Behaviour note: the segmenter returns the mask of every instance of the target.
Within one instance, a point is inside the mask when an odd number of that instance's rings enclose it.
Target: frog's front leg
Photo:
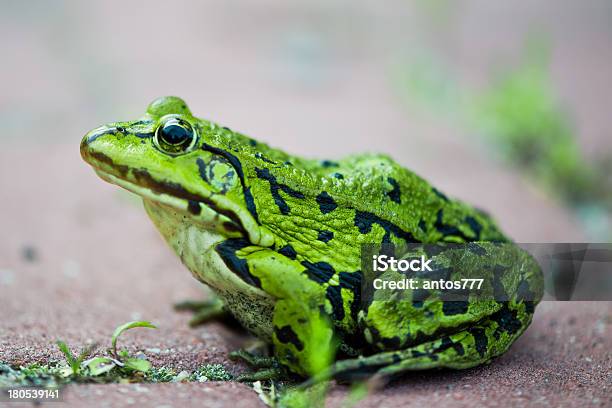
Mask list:
[[[309,277],[303,265],[270,249],[259,249],[255,251],[238,251],[236,256],[245,260],[251,275],[257,278],[262,289],[276,299],[273,314],[273,332],[272,339],[275,355],[280,363],[301,376],[308,376],[321,370],[330,364],[335,352],[333,338],[334,331],[329,317],[332,313],[332,307],[325,294],[328,283],[323,285]]]

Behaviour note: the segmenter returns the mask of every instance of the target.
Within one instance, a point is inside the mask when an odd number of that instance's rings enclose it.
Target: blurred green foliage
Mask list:
[[[473,126],[493,141],[506,159],[544,184],[567,203],[574,207],[609,199],[598,186],[596,166],[585,160],[577,143],[569,114],[560,106],[559,99],[555,94],[549,75],[548,59],[548,47],[533,42],[528,45],[525,56],[518,66],[506,71],[484,91],[473,96],[471,119]]]
[[[570,113],[565,110],[555,92],[549,71],[550,45],[540,39],[531,38],[527,43],[523,54],[516,65],[507,67],[499,72],[487,87],[481,90],[459,86],[459,81],[453,77],[446,65],[428,53],[403,67],[399,77],[399,86],[408,102],[434,113],[438,119],[442,115],[446,120],[460,124],[466,132],[481,134],[494,148],[493,153],[500,156],[573,209],[582,221],[593,239],[610,239],[610,219],[609,212],[612,207],[612,157],[609,152],[602,154],[600,158],[588,160],[584,157],[578,144]]]

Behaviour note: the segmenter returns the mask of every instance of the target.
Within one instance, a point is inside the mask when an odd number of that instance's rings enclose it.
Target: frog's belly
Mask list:
[[[145,200],[145,207],[150,217],[167,242],[191,272],[195,278],[211,287],[238,321],[248,330],[264,341],[271,342],[273,329],[272,320],[274,304],[274,299],[259,288],[249,285],[228,268],[215,250],[215,245],[226,239],[222,235],[212,232],[192,223],[189,219],[167,207]]]

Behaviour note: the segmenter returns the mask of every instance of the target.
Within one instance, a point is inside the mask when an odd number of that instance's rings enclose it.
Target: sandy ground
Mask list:
[[[235,374],[245,367],[227,362],[227,353],[250,340],[216,323],[190,330],[187,315],[172,311],[173,302],[203,297],[205,293],[164,244],[135,198],[99,180],[78,156],[80,136],[103,122],[139,117],[150,100],[165,93],[183,96],[195,112],[294,153],[334,158],[355,151],[386,151],[446,192],[489,210],[514,239],[524,242],[582,242],[587,236],[574,216],[523,177],[499,163],[479,139],[437,117],[401,104],[389,75],[399,58],[423,49],[438,51],[468,85],[481,85],[490,70],[517,55],[528,31],[535,27],[553,39],[551,70],[555,87],[572,115],[581,145],[589,156],[610,149],[612,70],[610,8],[607,2],[521,2],[494,6],[488,1],[466,1],[451,8],[451,17],[393,2],[385,9],[366,4],[310,2],[294,7],[270,0],[263,7],[233,2],[180,2],[151,8],[151,2],[41,2],[35,7],[1,1],[0,45],[6,58],[1,65],[0,138],[0,360],[18,365],[61,358],[53,342],[62,339],[76,349],[93,342],[105,347],[115,326],[128,320],[143,319],[157,323],[159,330],[136,329],[120,339],[132,352],[141,351],[155,364],[191,370],[202,364],[224,362]],[[508,353],[490,365],[466,371],[409,374],[360,403],[365,407],[442,406],[612,406],[612,304],[608,302],[547,302],[538,307],[533,324]],[[257,406],[259,399],[247,386],[231,383],[77,386],[67,389],[65,402],[72,406]],[[340,386],[331,390],[330,405],[338,406],[348,390]]]

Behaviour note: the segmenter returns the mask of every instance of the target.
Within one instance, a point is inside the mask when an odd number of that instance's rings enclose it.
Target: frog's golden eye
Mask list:
[[[192,126],[186,121],[178,117],[169,117],[161,122],[155,133],[154,141],[157,147],[164,152],[173,155],[178,155],[189,151],[195,143],[197,138],[196,133]]]

